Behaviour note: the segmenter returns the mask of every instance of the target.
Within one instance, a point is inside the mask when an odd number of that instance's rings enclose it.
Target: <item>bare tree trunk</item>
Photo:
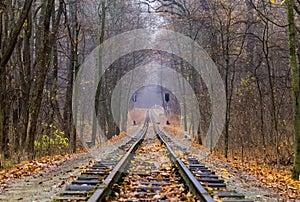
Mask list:
[[[8,131],[8,114],[7,103],[6,78],[5,74],[6,70],[6,66],[10,59],[14,49],[17,43],[17,39],[22,29],[24,23],[27,17],[32,4],[33,0],[25,0],[20,16],[17,21],[14,27],[12,28],[8,38],[4,42],[2,37],[5,35],[5,30],[2,30],[2,27],[8,28],[2,25],[6,23],[2,18],[2,14],[0,14],[1,17],[0,22],[1,27],[0,28],[1,32],[0,37],[1,35],[0,58],[0,142],[0,167],[3,166],[5,158],[4,153],[7,144],[6,140]]]
[[[63,11],[63,1],[60,1],[57,20],[53,26],[53,30],[50,31],[50,24],[52,12],[55,0],[48,0],[47,5],[45,10],[43,26],[42,31],[42,42],[41,47],[38,52],[36,60],[36,65],[35,82],[33,85],[30,102],[29,103],[29,114],[27,132],[27,136],[26,140],[27,146],[26,152],[29,154],[29,158],[33,158],[34,154],[34,142],[36,134],[38,119],[42,101],[42,97],[44,86],[45,81],[49,68],[50,64],[52,47],[54,43],[58,29],[61,15]]]
[[[278,124],[278,120],[277,116],[275,99],[274,84],[274,79],[272,73],[272,66],[271,66],[269,58],[270,58],[269,49],[268,37],[269,37],[269,24],[268,20],[265,25],[265,27],[263,37],[263,51],[266,61],[268,73],[268,81],[270,90],[271,106],[271,110],[272,122],[274,127],[275,133],[275,139],[276,157],[277,165],[278,167],[280,163],[279,160],[279,137]]]
[[[225,123],[225,128],[224,147],[224,155],[226,159],[228,157],[229,137],[229,130],[230,122],[231,114],[230,116],[231,106],[231,102],[230,83],[230,65],[229,46],[229,25],[227,25],[226,35],[225,38],[226,38],[225,40],[223,34],[222,37],[222,42],[223,50],[224,50],[223,54],[225,57],[225,86],[226,100],[226,104]]]
[[[290,66],[292,74],[292,86],[293,108],[293,119],[295,144],[294,147],[295,148],[294,163],[292,173],[292,179],[297,180],[299,180],[300,170],[300,88],[299,69],[299,65],[297,60],[296,43],[296,31],[294,11],[294,0],[289,0],[287,1],[288,7],[288,12],[289,34],[289,48],[290,62]]]
[[[105,0],[102,0],[100,10],[101,8],[101,16],[99,16],[101,19],[101,27],[99,41],[101,45],[104,41],[105,33],[106,9],[106,5]],[[96,113],[95,113],[92,118],[93,119],[92,132],[92,145],[95,145],[97,133],[97,127],[98,125]],[[102,68],[101,53],[102,50],[100,50],[99,57],[99,67]],[[99,96],[96,97],[96,102],[95,102],[97,105],[100,104],[99,101]],[[102,70],[99,72],[102,73]],[[96,77],[97,79],[97,75],[95,75]]]
[[[72,107],[72,101],[73,87],[74,79],[76,68],[77,65],[78,67],[78,54],[77,56],[78,48],[78,37],[80,29],[78,22],[77,11],[78,13],[78,1],[76,0],[71,2],[70,3],[70,14],[71,18],[69,22],[67,22],[68,24],[68,31],[70,43],[70,57],[67,80],[67,88],[65,105],[64,110],[65,129],[65,133],[67,137],[72,144],[70,144],[71,147],[73,152],[76,152],[76,130],[73,124]],[[67,12],[66,15],[66,20],[67,18]]]
[[[31,86],[31,66],[31,44],[30,46],[31,41],[32,27],[31,12],[28,17],[27,23],[28,25],[24,31],[25,32],[24,47],[23,53],[24,57],[23,58],[24,68],[22,74],[23,72],[21,79],[22,79],[21,84],[21,88],[23,88],[22,94],[23,101],[20,103],[22,103],[21,110],[21,128],[20,132],[21,138],[21,148],[25,148],[26,136],[28,121],[28,110],[29,98]]]
[[[256,72],[258,70],[255,70],[255,75],[254,73],[257,88],[259,93],[260,116],[260,131],[262,138],[263,151],[264,157],[264,161],[266,158],[266,144],[264,128],[265,128],[264,117],[264,110],[263,99],[263,95],[260,83],[258,76]]]

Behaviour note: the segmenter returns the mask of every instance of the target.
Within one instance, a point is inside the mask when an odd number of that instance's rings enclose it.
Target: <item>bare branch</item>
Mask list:
[[[272,20],[267,16],[260,11],[254,4],[252,0],[247,0],[253,9],[255,9],[258,13],[263,19],[262,20],[266,22],[266,21],[270,22],[275,25],[279,27],[285,28],[288,27],[288,24],[285,25],[281,25],[276,22]]]
[[[148,9],[148,12],[151,13],[155,12],[156,13],[167,13],[181,17],[183,16],[190,15],[190,13],[188,9],[182,4],[175,0],[147,0],[137,3],[147,5]],[[156,7],[155,7],[149,4],[156,4],[154,3],[160,4]],[[174,9],[175,7],[178,12],[174,11],[176,9]],[[150,10],[154,10],[152,11]]]

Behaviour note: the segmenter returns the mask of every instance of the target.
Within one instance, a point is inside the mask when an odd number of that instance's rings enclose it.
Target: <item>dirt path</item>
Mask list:
[[[79,168],[85,163],[93,159],[87,154],[79,154],[65,161],[59,165],[54,166],[49,170],[36,176],[31,176],[20,179],[11,180],[5,184],[1,185],[0,192],[0,201],[13,201],[11,202],[20,201],[28,202],[39,201],[51,201],[54,195],[60,191],[62,187],[73,179],[73,177],[79,174],[80,170]]]

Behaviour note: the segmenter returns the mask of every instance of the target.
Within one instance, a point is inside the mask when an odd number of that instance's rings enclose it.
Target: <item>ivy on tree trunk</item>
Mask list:
[[[300,103],[300,99],[299,66],[297,61],[296,40],[296,31],[294,11],[294,7],[295,3],[294,0],[288,0],[287,5],[288,3],[288,12],[289,34],[289,45],[290,65],[292,76],[292,90],[293,114],[294,136],[295,140],[294,147],[295,147],[294,162],[292,173],[292,178],[295,180],[299,180],[300,170]]]

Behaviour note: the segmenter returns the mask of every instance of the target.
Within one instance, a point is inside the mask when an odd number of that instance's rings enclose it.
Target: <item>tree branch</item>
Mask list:
[[[4,70],[2,69],[5,67],[9,60],[12,54],[17,42],[17,39],[23,27],[23,25],[25,21],[26,20],[32,4],[33,2],[33,0],[26,0],[25,2],[19,18],[12,30],[7,44],[3,47],[5,47],[4,52],[2,56],[0,56],[0,74],[2,74]]]
[[[252,0],[247,0],[253,9],[255,9],[262,18],[265,18],[262,20],[267,21],[268,21],[275,25],[279,27],[285,28],[288,27],[288,23],[287,25],[281,25],[276,22],[272,20],[267,16],[260,11],[254,4]]]

